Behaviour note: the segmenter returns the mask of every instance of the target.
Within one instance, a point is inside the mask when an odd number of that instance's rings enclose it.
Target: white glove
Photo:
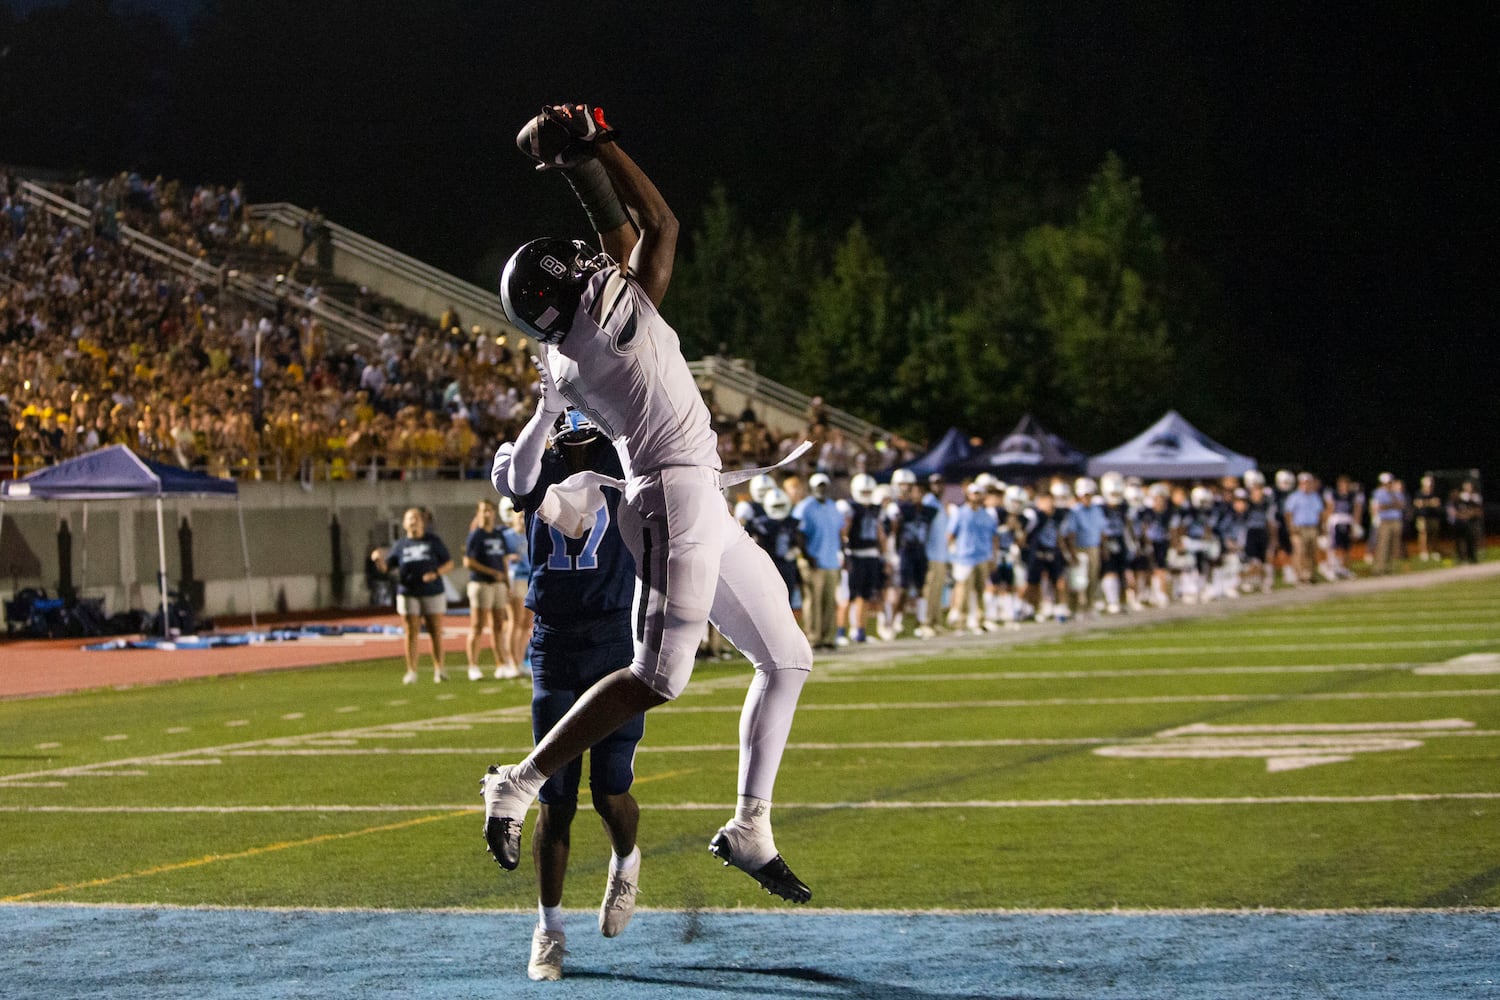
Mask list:
[[[567,400],[559,391],[548,367],[539,356],[532,355],[530,359],[537,369],[539,377],[538,388],[538,406],[541,411],[548,414],[559,414],[567,408]]]

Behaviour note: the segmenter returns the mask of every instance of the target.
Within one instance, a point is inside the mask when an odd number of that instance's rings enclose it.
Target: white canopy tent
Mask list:
[[[1111,471],[1125,475],[1153,479],[1213,479],[1229,476],[1239,476],[1256,466],[1255,460],[1224,447],[1200,431],[1173,409],[1139,435],[1113,449],[1091,457],[1088,461],[1088,474],[1095,477]]]

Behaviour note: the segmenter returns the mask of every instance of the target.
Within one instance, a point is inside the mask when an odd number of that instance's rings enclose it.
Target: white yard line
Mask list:
[[[777,811],[896,810],[977,809],[992,810],[1033,809],[1196,807],[1286,805],[1374,805],[1378,804],[1500,800],[1500,792],[1425,793],[1376,794],[1357,796],[1317,795],[1063,799],[971,800],[874,800],[831,802],[777,802]],[[217,806],[61,806],[0,804],[0,813],[37,814],[250,814],[341,813],[482,812],[483,806],[474,802],[457,803],[399,804],[329,804]],[[681,812],[720,811],[733,808],[731,803],[640,803],[642,811]]]

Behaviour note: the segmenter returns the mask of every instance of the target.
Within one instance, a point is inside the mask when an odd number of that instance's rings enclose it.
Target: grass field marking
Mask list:
[[[238,860],[286,850],[397,830],[469,814],[475,810],[465,809],[377,826],[355,831],[320,835],[295,841],[284,841],[232,853],[207,855],[196,859],[159,865],[144,869],[0,898],[0,903],[14,903],[28,901],[39,897],[100,887],[126,880],[147,877],[200,867],[220,862]]]
[[[835,742],[788,742],[787,751],[826,752],[865,750],[935,750],[1153,745],[1161,741],[1162,734],[1146,737],[1005,738],[958,740],[863,741]],[[482,755],[504,757],[528,754],[530,747],[461,747],[301,749],[297,748],[253,749],[235,751],[227,756],[249,757],[461,756]],[[708,753],[730,753],[739,751],[738,743],[680,745],[643,745],[637,748],[637,754]],[[1463,729],[1459,730],[1422,732],[1424,739],[1448,737],[1500,738],[1500,730]],[[1378,723],[1351,729],[1352,734],[1374,737],[1385,732]],[[1317,727],[1286,727],[1289,733],[1307,732]]]
[[[95,776],[144,775],[150,772],[120,769],[150,766],[166,761],[208,756],[223,756],[239,749],[281,744],[289,740],[294,744],[329,740],[341,746],[350,746],[372,734],[408,729],[421,724],[408,721],[376,726],[307,734],[289,737],[283,736],[141,756],[14,774],[0,774],[0,789],[15,787],[60,787],[56,782],[43,785],[32,784],[35,780]],[[432,723],[463,722],[466,730],[469,723],[484,722],[518,721],[523,714],[528,724],[530,719],[530,703],[519,706],[508,706],[459,715],[425,720]]]
[[[1195,724],[1159,732],[1156,739],[1097,748],[1092,753],[1104,757],[1134,759],[1213,759],[1264,758],[1268,774],[1352,761],[1355,754],[1420,749],[1424,740],[1412,738],[1414,734],[1426,736],[1447,731],[1473,731],[1474,723],[1460,719],[1441,719],[1402,723],[1381,724],[1312,724],[1300,727],[1294,724],[1234,725]]]
[[[1352,672],[1386,673],[1416,671],[1426,663],[1405,662],[1398,663],[1308,664],[1265,666],[1245,665],[1205,667],[1182,667],[1019,671],[1015,670],[913,675],[905,672],[895,673],[882,669],[868,673],[844,672],[830,676],[816,671],[808,678],[809,683],[900,682],[909,684],[916,678],[925,683],[929,681],[1042,680],[1088,680],[1098,678],[1120,678],[1308,674]]]
[[[911,711],[935,711],[966,708],[1014,708],[1191,704],[1284,703],[1330,701],[1365,701],[1495,697],[1500,695],[1500,689],[1450,690],[1437,691],[1339,692],[1316,692],[1296,694],[1223,694],[1021,699],[977,699],[949,701],[820,704],[803,702],[798,707],[798,712]],[[740,706],[684,706],[673,704],[654,709],[658,713],[695,713],[740,712]]]
[[[1362,795],[1300,795],[1208,797],[1179,796],[1089,799],[949,800],[873,800],[826,802],[776,802],[776,809],[821,811],[974,809],[997,810],[1028,809],[1064,809],[1157,808],[1307,805],[1356,806],[1404,803],[1414,804],[1453,801],[1500,801],[1500,792],[1418,792]],[[214,814],[386,813],[443,812],[444,816],[429,816],[428,820],[483,813],[484,806],[449,803],[360,805],[327,803],[311,805],[204,806],[84,806],[0,805],[0,814]],[[733,802],[640,802],[642,812],[692,812],[734,810]]]
[[[1438,649],[1473,646],[1500,642],[1500,633],[1493,639],[1479,639],[1475,638],[1443,640],[1380,641],[1362,642],[1242,644],[1203,646],[1165,646],[1112,649],[1105,651],[1109,657],[1121,657],[1208,654],[1242,654],[1246,652],[1302,654],[1321,651],[1405,649]],[[1030,658],[1076,658],[1089,653],[1077,650],[1037,649],[1026,649],[1017,653]]]
[[[1453,731],[1475,731],[1475,723],[1460,718],[1450,718],[1407,722],[1365,723],[1283,724],[1227,724],[1195,723],[1162,731],[1157,737],[1172,737],[1188,735],[1206,735],[1297,733],[1333,733],[1400,732],[1447,733]]]
[[[1413,670],[1415,674],[1426,676],[1435,675],[1489,675],[1500,674],[1500,653],[1473,653],[1459,656],[1443,662],[1420,665]]]
[[[1384,625],[1354,624],[1349,625],[1305,626],[1304,625],[1234,628],[1193,629],[1185,638],[1249,637],[1258,638],[1284,636],[1310,636],[1365,635],[1386,633],[1401,634],[1413,634],[1426,632],[1451,633],[1469,630],[1500,633],[1500,629],[1492,618],[1478,623],[1464,623],[1442,622],[1431,624],[1418,624],[1404,623]],[[1114,641],[1120,637],[1104,632],[1094,632],[1082,637],[1080,641],[1087,643]]]
[[[940,710],[960,708],[1016,708],[1164,704],[1395,700],[1406,699],[1492,697],[1500,695],[1500,689],[1427,691],[1343,692],[1299,694],[1175,695],[1105,698],[1003,699],[952,701],[872,703],[822,705],[804,702],[799,711],[885,711]],[[394,723],[383,726],[309,734],[297,738],[278,737],[86,764],[0,776],[0,789],[36,780],[120,773],[122,768],[138,768],[166,760],[195,757],[232,755],[233,751],[275,745],[273,741],[300,739],[303,746],[323,740],[343,741],[338,745],[351,745],[366,734],[406,728],[410,723]],[[511,706],[448,718],[470,722],[514,721],[523,709],[529,714],[529,706]],[[740,705],[710,706],[683,705],[680,701],[655,710],[664,713],[740,713]]]

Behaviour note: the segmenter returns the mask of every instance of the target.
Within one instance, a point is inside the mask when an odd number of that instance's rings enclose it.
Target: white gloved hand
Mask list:
[[[556,414],[563,412],[567,407],[567,400],[558,389],[549,369],[542,359],[534,355],[530,359],[538,371],[538,406],[543,413]]]

